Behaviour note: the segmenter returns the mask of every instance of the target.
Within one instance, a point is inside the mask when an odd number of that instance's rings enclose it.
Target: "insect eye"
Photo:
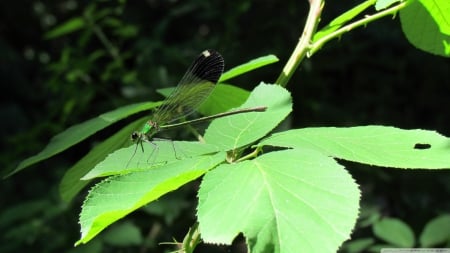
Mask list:
[[[140,135],[136,132],[133,132],[130,137],[130,138],[133,142],[137,140],[139,136]]]

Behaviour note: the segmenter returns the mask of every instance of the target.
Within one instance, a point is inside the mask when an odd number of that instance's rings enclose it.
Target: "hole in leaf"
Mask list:
[[[416,143],[414,146],[414,149],[417,149],[422,150],[431,148],[431,145],[429,144],[420,143]]]

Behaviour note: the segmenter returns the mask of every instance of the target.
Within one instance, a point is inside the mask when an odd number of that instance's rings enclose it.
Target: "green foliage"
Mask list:
[[[342,14],[331,21],[328,25],[324,27],[314,34],[313,39],[313,41],[317,41],[330,34],[336,31],[342,27],[353,19],[359,15],[368,8],[372,6],[373,6],[374,2],[379,3],[379,1],[364,1],[364,2],[357,6]]]
[[[433,54],[449,57],[450,53],[450,26],[448,14],[450,11],[450,2],[445,0],[431,1],[422,0],[418,1],[411,1],[411,4],[406,8],[400,12],[401,23],[403,32],[411,44],[420,49]]]
[[[378,252],[382,248],[415,248],[419,247],[426,248],[448,247],[450,244],[450,239],[448,229],[450,219],[448,214],[436,217],[429,221],[427,223],[420,233],[420,236],[416,237],[411,227],[403,221],[399,219],[385,217],[387,218],[378,219],[374,222],[372,227],[374,238],[364,238],[352,241],[344,245],[345,252]]]
[[[388,15],[394,15],[399,12],[403,31],[411,44],[424,51],[446,57],[450,57],[450,26],[448,22],[448,14],[450,11],[450,4],[447,0],[429,1],[409,0],[405,1],[393,0],[381,1],[367,0],[339,16],[332,21],[318,32],[314,34],[310,47],[309,54],[311,55],[321,48],[323,44],[331,39],[336,38],[359,26],[363,26],[381,17]],[[352,22],[353,19],[374,5],[379,12],[373,14],[367,15],[362,19]],[[409,8],[405,8],[407,4]]]
[[[260,156],[253,160],[234,164],[224,164],[207,174],[203,180],[199,193],[198,217],[203,240],[218,244],[230,244],[239,232],[244,232],[250,252],[315,252],[319,251],[334,252],[344,240],[348,239],[358,213],[359,193],[358,188],[349,174],[332,159],[312,150],[286,150],[273,152]],[[336,190],[330,190],[330,185],[334,186]]]
[[[261,138],[278,125],[287,115],[291,109],[289,94],[278,86],[264,84],[257,87],[251,94],[243,108],[256,106],[262,103],[268,107],[267,112],[262,113],[256,112],[230,116],[225,119],[218,119],[213,122],[206,132],[205,137],[206,144],[183,142],[169,143],[165,141],[155,142],[152,150],[151,145],[146,145],[144,152],[136,152],[135,146],[118,150],[109,156],[84,177],[87,179],[100,176],[121,175],[127,175],[112,178],[104,181],[91,190],[83,207],[80,219],[82,230],[82,236],[79,243],[88,241],[107,226],[132,211],[155,200],[162,195],[179,187],[199,177],[225,160],[224,151],[237,150]],[[136,192],[136,197],[122,197],[122,193],[128,196],[131,193],[123,193],[124,181],[135,180],[130,178],[143,178],[142,186],[146,188]],[[104,205],[104,201],[111,202],[105,198],[104,194],[114,199],[115,207]],[[134,186],[139,187],[137,183],[129,189],[134,192]],[[230,142],[223,142],[225,135]],[[263,129],[260,122],[265,122]],[[216,138],[223,141],[215,142]]]
[[[236,86],[225,84],[220,84],[215,87],[212,93],[207,99],[200,107],[197,111],[205,115],[212,115],[229,110],[233,108],[239,107],[244,102],[245,102],[250,94],[250,92]]]
[[[275,134],[260,143],[260,145],[269,145],[281,147],[300,148],[314,149],[328,156],[371,165],[398,168],[438,169],[443,168],[447,168],[450,157],[448,150],[448,145],[450,138],[445,137],[433,131],[419,130],[405,130],[392,127],[380,126],[361,126],[359,127],[338,128],[332,127],[295,129]]]
[[[223,82],[238,76],[249,72],[255,69],[257,69],[266,65],[274,63],[278,61],[277,57],[273,55],[269,55],[267,56],[266,56],[254,59],[246,63],[240,65],[231,69],[222,75],[219,81],[219,82]]]
[[[76,144],[99,131],[124,118],[133,114],[156,107],[159,103],[139,103],[120,108],[107,113],[102,114],[97,117],[80,124],[71,127],[52,138],[47,146],[39,153],[21,162],[18,166],[10,175],[15,173],[27,167],[57,154]]]
[[[205,142],[215,145],[226,151],[231,150],[237,151],[241,148],[251,144],[268,134],[272,130],[291,112],[292,108],[291,99],[289,93],[285,90],[275,85],[265,84],[260,84],[252,92],[246,102],[241,105],[241,108],[250,108],[256,106],[267,106],[267,110],[262,113],[254,113],[239,115],[235,115],[218,119],[212,122],[206,131],[204,136]]]
[[[163,195],[169,192],[177,189],[188,182],[197,178],[223,161],[225,153],[219,153],[215,155],[191,158],[167,164],[156,168],[109,178],[103,181],[92,188],[83,205],[83,209],[80,215],[81,233],[81,238],[77,243],[85,243],[90,240],[97,234],[109,225],[133,211],[159,198]]]
[[[374,234],[378,237],[391,244],[395,247],[406,248],[411,248],[415,245],[414,236],[413,232],[409,226],[402,221],[398,219],[392,218],[385,218],[374,224],[373,229]]]
[[[81,180],[87,173],[92,172],[92,168],[107,157],[107,155],[125,145],[124,142],[129,139],[129,134],[137,128],[144,124],[148,119],[145,117],[130,124],[112,136],[96,146],[92,149],[81,159],[69,169],[66,172],[61,180],[59,189],[62,199],[69,202],[90,182],[86,180]]]
[[[215,153],[219,151],[218,147],[213,145],[195,142],[177,141],[162,140],[158,141],[153,141],[154,146],[150,144],[145,145],[144,151],[141,151],[141,147],[135,145],[117,150],[111,154],[85,174],[81,179],[86,180],[101,177],[116,175],[127,174],[131,172],[146,170],[150,167],[156,167],[171,162],[175,162],[181,159],[206,155]]]
[[[85,27],[85,22],[83,18],[79,17],[75,17],[54,28],[46,33],[44,36],[45,39],[52,39],[66,35],[72,33],[81,29]]]
[[[375,9],[378,11],[386,8],[396,3],[401,2],[401,0],[379,0],[377,1],[376,1],[375,5]]]
[[[442,215],[435,218],[428,222],[422,232],[419,239],[420,245],[423,247],[435,247],[439,245],[443,245],[448,248],[450,244],[450,232],[448,229],[450,225],[450,215],[446,214],[447,215]]]

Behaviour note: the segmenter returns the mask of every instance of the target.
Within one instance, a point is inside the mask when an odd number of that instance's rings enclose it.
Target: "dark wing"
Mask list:
[[[211,93],[224,70],[224,61],[222,56],[217,52],[213,50],[204,50],[193,62],[175,89],[167,98],[159,108],[154,112],[152,121],[160,125],[168,123],[190,114],[204,102]]]

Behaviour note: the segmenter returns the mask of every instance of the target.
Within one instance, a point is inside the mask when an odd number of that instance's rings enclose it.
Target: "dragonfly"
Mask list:
[[[217,51],[209,49],[202,52],[197,57],[190,66],[176,87],[171,93],[154,112],[152,119],[146,122],[140,131],[134,131],[131,135],[131,139],[136,145],[140,145],[144,152],[143,143],[148,142],[153,144],[152,140],[156,134],[160,131],[211,120],[236,114],[252,112],[262,112],[266,111],[267,107],[261,106],[240,109],[216,114],[178,123],[172,123],[189,115],[195,111],[206,99],[210,95],[223,72],[224,68],[224,59]]]

